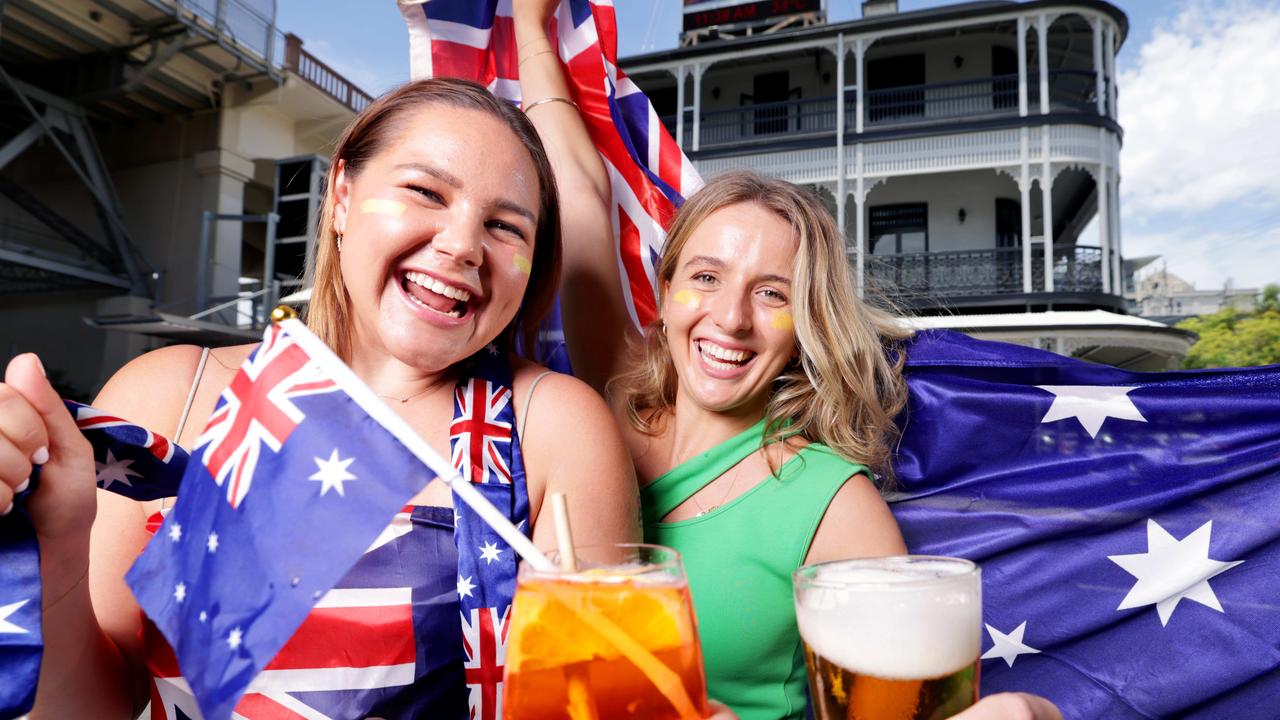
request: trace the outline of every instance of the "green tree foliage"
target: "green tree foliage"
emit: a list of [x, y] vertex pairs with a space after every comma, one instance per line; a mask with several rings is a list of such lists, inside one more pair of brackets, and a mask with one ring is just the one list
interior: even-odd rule
[[1262, 301], [1258, 310], [1252, 313], [1241, 313], [1230, 307], [1216, 313], [1188, 319], [1178, 323], [1177, 327], [1195, 332], [1200, 338], [1193, 346], [1184, 362], [1185, 368], [1240, 367], [1265, 365], [1280, 363], [1280, 285], [1271, 284], [1264, 289]]

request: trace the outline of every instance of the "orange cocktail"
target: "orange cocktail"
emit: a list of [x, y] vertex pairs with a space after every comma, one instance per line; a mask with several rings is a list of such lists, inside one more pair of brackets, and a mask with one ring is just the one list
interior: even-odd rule
[[504, 716], [513, 720], [646, 718], [654, 720], [703, 718], [706, 711], [705, 679], [689, 592], [677, 552], [657, 546], [621, 545], [578, 549], [580, 571], [572, 573], [541, 572], [521, 567], [509, 634], [504, 687]]

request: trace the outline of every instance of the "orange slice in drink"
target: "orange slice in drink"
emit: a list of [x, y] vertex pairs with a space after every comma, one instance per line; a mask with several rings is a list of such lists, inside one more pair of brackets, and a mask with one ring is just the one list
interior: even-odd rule
[[569, 665], [600, 658], [613, 658], [622, 654], [613, 644], [583, 622], [581, 612], [593, 612], [606, 618], [651, 652], [678, 647], [682, 644], [680, 617], [683, 609], [683, 594], [680, 588], [667, 585], [641, 587], [631, 584], [537, 580], [522, 584], [515, 610], [519, 615], [520, 638], [512, 638], [512, 647], [519, 648], [519, 658], [511, 658], [523, 671]]

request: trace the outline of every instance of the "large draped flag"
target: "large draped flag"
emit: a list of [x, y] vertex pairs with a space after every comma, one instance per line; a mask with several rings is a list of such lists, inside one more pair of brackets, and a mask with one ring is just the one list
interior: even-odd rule
[[912, 552], [963, 556], [981, 563], [984, 578], [983, 691], [1024, 690], [1048, 696], [1071, 718], [1275, 718], [1280, 689], [1280, 400], [1280, 366], [1157, 373], [1130, 372], [1007, 344], [979, 341], [954, 333], [931, 331], [919, 333], [906, 351], [910, 395], [896, 467], [899, 487], [892, 506]]
[[[1049, 696], [1071, 718], [1275, 717], [1268, 700], [1280, 695], [1280, 521], [1280, 368], [1142, 374], [1093, 365], [1045, 352], [939, 332], [922, 332], [907, 349], [910, 409], [902, 418], [904, 433], [892, 507], [913, 552], [940, 553], [977, 559], [984, 567], [984, 691], [1025, 690]], [[646, 325], [654, 304], [652, 272], [672, 210], [700, 183], [639, 90], [617, 67], [615, 12], [608, 1], [564, 0], [556, 17], [561, 54], [574, 95], [614, 182], [615, 231], [623, 283], [637, 324]], [[399, 1], [409, 26], [414, 76], [456, 76], [478, 81], [503, 97], [519, 102], [517, 60], [508, 2], [460, 0]], [[632, 198], [669, 201], [645, 205], [649, 221], [637, 235]]]

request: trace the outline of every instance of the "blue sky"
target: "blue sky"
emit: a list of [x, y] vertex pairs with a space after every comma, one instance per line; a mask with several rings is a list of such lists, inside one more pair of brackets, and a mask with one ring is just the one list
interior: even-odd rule
[[[1123, 249], [1127, 257], [1162, 254], [1168, 269], [1204, 289], [1224, 286], [1257, 287], [1280, 280], [1280, 41], [1280, 0], [1120, 0], [1117, 4], [1130, 18], [1130, 33], [1118, 57], [1121, 123], [1127, 133], [1121, 160]], [[282, 30], [299, 35], [313, 54], [373, 94], [408, 80], [408, 39], [394, 0], [278, 0], [277, 23]], [[625, 56], [675, 47], [678, 39], [681, 0], [614, 0], [619, 16], [621, 54]], [[861, 14], [856, 0], [827, 0], [832, 21], [851, 19]], [[951, 4], [934, 0], [899, 0], [903, 11]]]

